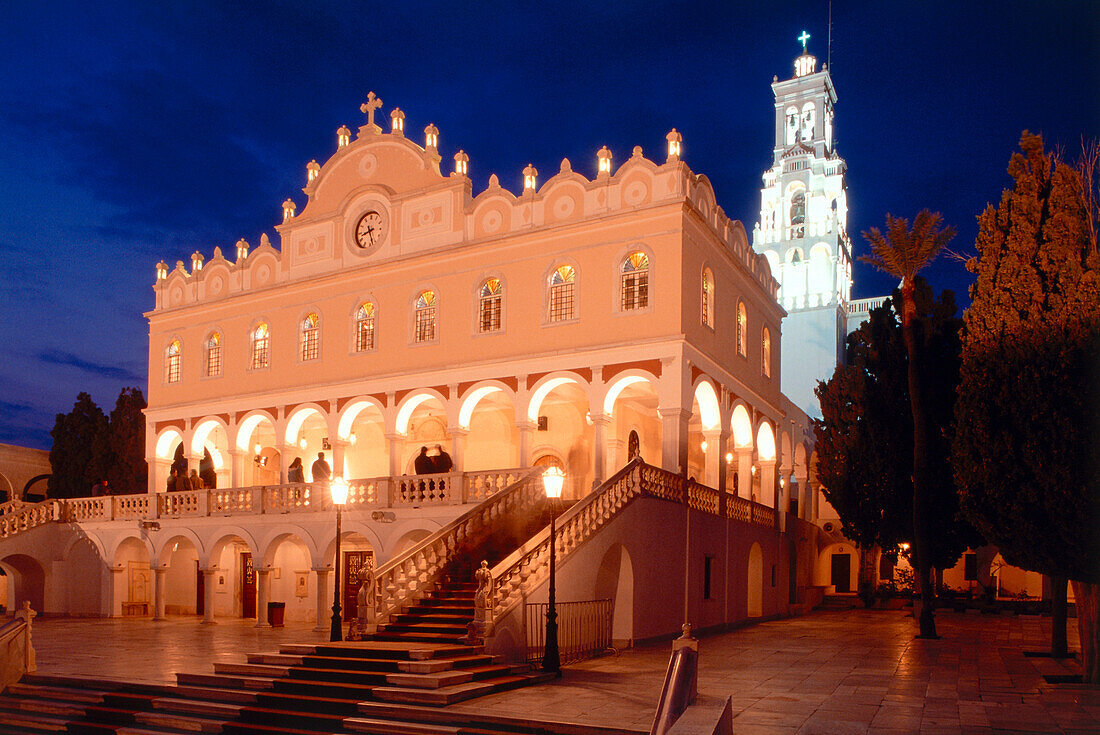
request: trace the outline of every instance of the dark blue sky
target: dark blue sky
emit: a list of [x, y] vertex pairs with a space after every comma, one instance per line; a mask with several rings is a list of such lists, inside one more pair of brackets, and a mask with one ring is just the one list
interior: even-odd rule
[[[635, 144], [660, 157], [668, 129], [682, 130], [687, 164], [712, 180], [723, 209], [751, 229], [759, 207], [760, 175], [770, 163], [773, 121], [772, 75], [789, 78], [803, 28], [812, 35], [808, 49], [826, 61], [827, 2], [739, 3], [326, 3], [322, 2], [16, 3], [4, 6], [0, 38], [0, 319], [0, 441], [47, 448], [55, 413], [69, 410], [78, 391], [86, 390], [109, 412], [121, 386], [146, 384], [147, 324], [156, 261], [187, 258], [273, 231], [287, 195], [303, 204], [304, 165], [332, 155], [336, 127], [361, 125], [359, 106], [369, 89], [405, 111], [414, 140], [429, 121], [438, 125], [445, 166], [459, 147], [467, 150], [476, 193], [493, 172], [515, 192], [528, 160], [547, 176], [568, 156], [575, 170], [594, 176], [596, 150], [606, 143], [621, 164]], [[1039, 132], [1074, 156], [1083, 136], [1098, 136], [1100, 19], [1094, 2], [838, 2], [833, 7], [832, 75], [838, 92], [836, 145], [849, 164], [850, 231], [882, 224], [886, 211], [908, 217], [929, 206], [960, 230], [953, 248], [972, 251], [977, 213], [1007, 185], [1005, 167], [1023, 128]], [[935, 284], [964, 291], [970, 279], [959, 264], [941, 259], [928, 273]], [[858, 265], [854, 297], [888, 292], [891, 280]]]

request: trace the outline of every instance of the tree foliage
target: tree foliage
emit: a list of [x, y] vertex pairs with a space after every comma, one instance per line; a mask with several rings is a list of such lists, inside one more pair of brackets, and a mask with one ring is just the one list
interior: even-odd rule
[[53, 442], [50, 452], [51, 475], [48, 482], [48, 496], [58, 498], [82, 497], [89, 495], [92, 485], [107, 476], [107, 469], [112, 463], [108, 434], [108, 421], [102, 410], [97, 406], [88, 393], [80, 392], [70, 413], [56, 415], [55, 425], [51, 431]]
[[1007, 170], [1015, 182], [996, 207], [990, 206], [980, 215], [976, 257], [968, 266], [978, 277], [971, 289], [972, 307], [967, 311], [953, 463], [964, 509], [1008, 562], [1021, 567], [1092, 584], [1100, 584], [1100, 257], [1097, 252], [1094, 205], [1089, 204], [1094, 181], [1044, 149], [1041, 137], [1025, 132]]
[[123, 388], [116, 401], [116, 405], [109, 418], [109, 446], [114, 462], [108, 471], [107, 477], [114, 493], [119, 494], [143, 493], [147, 491], [148, 475], [145, 453], [145, 418], [143, 412], [147, 404], [139, 387]]
[[[846, 363], [837, 367], [832, 378], [816, 388], [824, 418], [814, 422], [819, 476], [827, 499], [841, 517], [846, 536], [865, 548], [876, 545], [892, 555], [900, 543], [913, 540], [913, 427], [908, 382], [908, 356], [900, 319], [901, 293], [897, 291], [882, 307], [872, 310], [867, 320], [847, 338]], [[919, 347], [925, 359], [920, 363], [925, 404], [930, 423], [929, 455], [931, 504], [937, 509], [930, 522], [930, 565], [940, 569], [952, 566], [966, 549], [982, 539], [958, 511], [957, 492], [951, 480], [946, 433], [951, 423], [958, 378], [961, 324], [952, 292], [944, 291], [936, 301], [928, 284], [919, 276], [914, 283], [915, 319], [921, 339]]]

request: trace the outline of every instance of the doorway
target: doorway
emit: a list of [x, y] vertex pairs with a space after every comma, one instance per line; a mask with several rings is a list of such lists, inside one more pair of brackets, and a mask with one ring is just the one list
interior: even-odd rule
[[851, 555], [846, 553], [833, 553], [831, 559], [831, 583], [834, 587], [836, 594], [851, 593], [850, 575], [851, 569]]
[[255, 618], [257, 614], [256, 603], [256, 582], [252, 554], [248, 552], [241, 552], [241, 573], [242, 618]]
[[364, 566], [368, 569], [374, 569], [374, 560], [373, 551], [365, 550], [343, 552], [343, 619], [348, 620], [358, 617], [358, 593], [360, 585], [358, 578], [359, 570]]

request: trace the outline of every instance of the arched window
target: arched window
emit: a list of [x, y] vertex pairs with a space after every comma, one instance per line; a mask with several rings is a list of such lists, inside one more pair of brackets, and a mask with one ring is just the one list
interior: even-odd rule
[[647, 255], [641, 251], [636, 251], [627, 256], [621, 266], [621, 307], [623, 311], [639, 309], [643, 309], [648, 306], [649, 260]]
[[479, 332], [484, 333], [497, 331], [501, 329], [502, 287], [499, 279], [491, 278], [485, 281], [481, 287], [479, 294]]
[[798, 107], [788, 107], [785, 113], [786, 120], [785, 133], [785, 144], [790, 145], [795, 142], [797, 133], [799, 128], [799, 114]]
[[166, 382], [171, 383], [179, 382], [181, 378], [181, 342], [177, 339], [173, 339], [169, 344], [166, 351]]
[[770, 330], [765, 326], [762, 332], [762, 370], [765, 377], [771, 377], [771, 371], [770, 367], [771, 359], [771, 345]]
[[806, 200], [804, 191], [797, 191], [792, 197], [791, 201], [790, 212], [791, 238], [800, 238], [804, 236], [804, 231]]
[[713, 274], [709, 268], [704, 268], [702, 275], [702, 293], [701, 295], [702, 323], [706, 326], [713, 328], [714, 324], [713, 317], [714, 306], [713, 302], [714, 294]]
[[319, 318], [317, 314], [309, 312], [300, 324], [300, 359], [304, 361], [317, 359], [319, 352]]
[[575, 317], [575, 269], [569, 265], [561, 265], [555, 269], [550, 278], [549, 285], [549, 321], [554, 322], [570, 320]]
[[415, 342], [421, 342], [435, 341], [436, 336], [436, 294], [430, 290], [425, 290], [418, 296], [415, 306]]
[[737, 309], [737, 322], [736, 337], [738, 354], [743, 357], [747, 355], [747, 311], [744, 302], [739, 302]]
[[251, 369], [265, 368], [269, 366], [269, 326], [262, 322], [253, 329], [251, 334], [250, 365]]
[[373, 349], [375, 336], [375, 307], [372, 301], [365, 301], [359, 307], [356, 314], [356, 351], [360, 352]]
[[801, 118], [801, 139], [804, 141], [810, 141], [814, 139], [815, 116], [815, 108], [812, 102], [803, 106]]
[[803, 259], [802, 252], [800, 248], [794, 248], [790, 250], [788, 255], [789, 259], [789, 263], [793, 265], [800, 265]]
[[205, 361], [205, 373], [207, 377], [211, 377], [220, 375], [222, 370], [222, 337], [219, 332], [214, 332], [208, 338], [205, 346], [206, 350]]
[[628, 436], [627, 449], [627, 455], [628, 461], [640, 456], [640, 439], [637, 430], [631, 430]]

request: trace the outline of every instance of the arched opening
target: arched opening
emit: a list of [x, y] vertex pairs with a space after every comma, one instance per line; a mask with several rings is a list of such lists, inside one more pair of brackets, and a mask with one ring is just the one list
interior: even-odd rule
[[748, 411], [744, 404], [739, 403], [734, 408], [731, 418], [731, 436], [732, 450], [727, 456], [727, 464], [730, 475], [727, 479], [727, 487], [736, 492], [738, 496], [747, 499], [751, 499], [752, 493], [751, 453], [753, 449], [753, 439], [752, 422]]
[[[341, 566], [340, 564], [342, 618], [346, 621], [358, 616], [358, 592], [360, 584], [358, 577], [360, 568], [374, 569], [380, 562], [374, 546], [366, 536], [354, 530], [344, 530], [341, 534]], [[335, 557], [335, 537], [332, 537], [324, 555], [326, 566], [332, 570]], [[331, 573], [327, 584], [326, 599], [331, 600], [333, 596]]]
[[226, 534], [213, 544], [209, 560], [215, 570], [212, 576], [213, 592], [213, 616], [220, 617], [256, 618], [257, 613], [257, 597], [255, 568], [256, 562], [253, 553], [253, 547], [240, 534]]
[[333, 467], [334, 473], [349, 478], [363, 478], [380, 477], [389, 475], [389, 460], [386, 443], [384, 418], [380, 405], [372, 400], [363, 399], [354, 401], [345, 407], [338, 426], [338, 437], [347, 442], [344, 454], [344, 468]]
[[748, 559], [747, 584], [747, 616], [751, 618], [763, 616], [763, 603], [764, 567], [762, 550], [760, 544], [754, 542], [750, 549]]
[[115, 550], [112, 566], [115, 570], [122, 570], [121, 574], [117, 573], [111, 574], [115, 585], [113, 592], [113, 610], [125, 617], [135, 616], [146, 617], [153, 615], [154, 593], [154, 577], [150, 562], [150, 554], [147, 545], [141, 540], [132, 536], [124, 539]]
[[612, 637], [612, 645], [619, 649], [631, 646], [633, 639], [634, 584], [633, 565], [627, 549], [621, 544], [615, 543], [605, 552], [596, 576], [594, 595], [596, 600], [611, 599]]
[[245, 452], [241, 477], [239, 481], [241, 487], [280, 484], [280, 454], [276, 447], [276, 436], [274, 423], [270, 417], [262, 413], [255, 413], [246, 417], [238, 426], [237, 446], [239, 450]]
[[44, 571], [40, 563], [35, 559], [29, 556], [21, 554], [13, 554], [0, 559], [0, 568], [4, 571], [7, 582], [7, 597], [9, 609], [14, 610], [21, 608], [24, 601], [29, 602], [32, 609], [38, 612], [44, 612]]
[[459, 417], [459, 425], [467, 430], [462, 470], [471, 471], [501, 469], [520, 466], [518, 454], [519, 440], [515, 409], [511, 394], [497, 385], [482, 385], [471, 389], [464, 399]]
[[202, 573], [199, 568], [199, 556], [195, 545], [191, 539], [183, 535], [177, 535], [168, 540], [159, 555], [159, 563], [167, 567], [163, 577], [165, 585], [165, 615], [191, 615], [202, 614], [204, 610]]
[[576, 499], [587, 494], [591, 488], [593, 465], [593, 429], [590, 423], [588, 395], [576, 379], [568, 376], [557, 376], [543, 381], [533, 392], [528, 412], [529, 417], [538, 425], [532, 440], [532, 456], [548, 453], [555, 453], [563, 459], [565, 464], [566, 482], [563, 492], [563, 498]]
[[[312, 561], [309, 547], [298, 534], [284, 533], [272, 539], [263, 555], [263, 564], [257, 568], [266, 569], [268, 591], [267, 600], [271, 603], [283, 603], [285, 621], [308, 622], [318, 622], [315, 601], [310, 595], [309, 577]], [[267, 612], [261, 609], [260, 614], [266, 616]]]
[[845, 543], [835, 543], [827, 546], [819, 552], [814, 574], [814, 584], [830, 588], [830, 593], [841, 594], [853, 594], [857, 588], [859, 560], [859, 553], [853, 545]]
[[197, 470], [205, 488], [224, 488], [230, 485], [231, 471], [228, 434], [221, 423], [214, 420], [208, 420], [201, 423], [195, 430], [192, 442], [192, 450], [194, 454], [202, 453], [203, 457]]
[[333, 458], [331, 452], [325, 448], [325, 442], [329, 439], [327, 423], [323, 414], [315, 407], [307, 406], [296, 410], [287, 421], [285, 444], [289, 462], [293, 462], [295, 458], [301, 457], [304, 470], [304, 477], [307, 482], [313, 481], [311, 468], [319, 453], [325, 453], [325, 460], [330, 462]]
[[400, 466], [404, 474], [424, 474], [417, 472], [416, 461], [422, 449], [426, 449], [429, 457], [435, 457], [445, 450], [453, 458], [452, 438], [449, 432], [447, 412], [442, 399], [434, 393], [425, 392], [406, 398], [398, 412], [397, 423], [397, 432], [403, 434], [406, 438]]
[[713, 461], [719, 449], [717, 438], [721, 421], [718, 397], [713, 385], [707, 380], [701, 380], [694, 391], [692, 414], [689, 424], [688, 445], [688, 475], [711, 487], [717, 487], [718, 483], [717, 471], [719, 465]]
[[637, 455], [655, 464], [660, 464], [662, 434], [661, 423], [658, 411], [658, 397], [653, 378], [642, 374], [620, 376], [613, 382], [605, 396], [603, 412], [611, 418], [606, 444], [608, 452], [607, 463], [607, 476], [611, 475]]
[[64, 560], [65, 578], [64, 593], [67, 598], [65, 609], [71, 616], [102, 616], [110, 613], [110, 607], [107, 563], [103, 557], [98, 546], [87, 536], [82, 536], [67, 549]]

